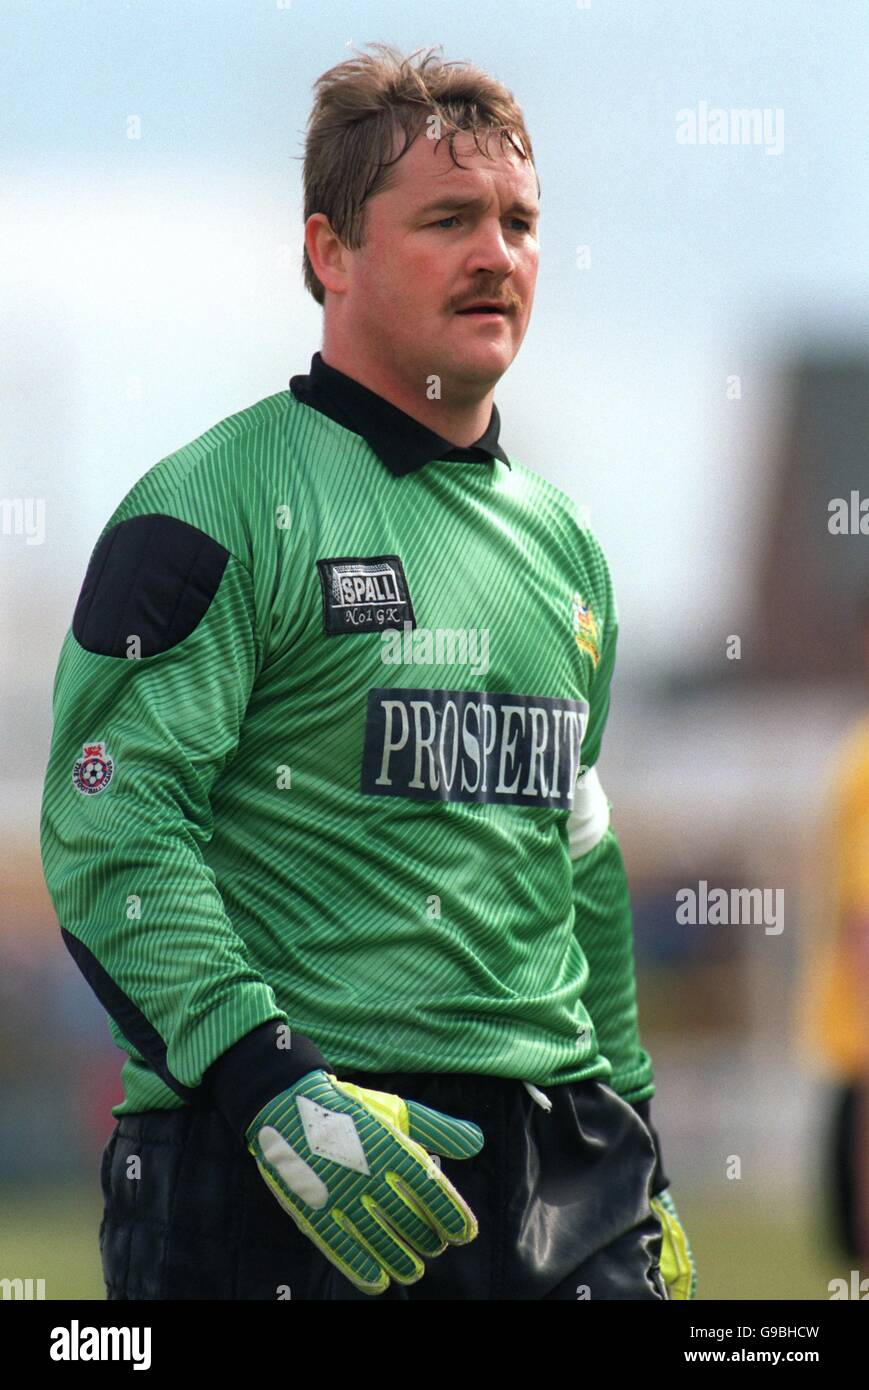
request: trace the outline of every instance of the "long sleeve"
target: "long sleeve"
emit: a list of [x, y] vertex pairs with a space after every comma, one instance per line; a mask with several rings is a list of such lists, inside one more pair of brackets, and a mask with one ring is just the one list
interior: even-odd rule
[[660, 1144], [650, 1121], [650, 1101], [655, 1091], [651, 1058], [641, 1045], [638, 1020], [631, 903], [621, 848], [610, 821], [610, 805], [598, 779], [596, 767], [609, 708], [617, 638], [615, 607], [613, 603], [591, 692], [589, 722], [582, 750], [582, 789], [577, 791], [568, 827], [574, 911], [574, 929], [588, 964], [588, 977], [582, 1000], [593, 1022], [600, 1051], [612, 1067], [611, 1087], [638, 1111], [654, 1137], [659, 1161], [652, 1189], [657, 1193], [669, 1184], [662, 1166]]
[[231, 1059], [219, 1069], [229, 1080], [221, 1104], [239, 1128], [257, 1103], [324, 1061], [312, 1043], [294, 1036], [291, 1054], [275, 1047], [274, 1024], [287, 1022], [268, 983], [252, 966], [201, 851], [211, 835], [210, 789], [237, 752], [242, 722], [261, 661], [251, 572], [215, 537], [160, 508], [109, 524], [92, 554], [70, 628], [62, 644], [53, 693], [54, 726], [42, 802], [41, 847], [45, 878], [68, 949], [122, 1036], [184, 1102], [204, 1098], [203, 1078], [211, 1065], [239, 1043], [254, 1089]]
[[593, 1021], [601, 1051], [613, 1067], [612, 1087], [632, 1104], [650, 1098], [654, 1093], [651, 1059], [641, 1045], [638, 1023], [631, 906], [621, 850], [611, 825], [600, 841], [586, 854], [572, 861], [575, 930], [590, 968], [583, 999]]

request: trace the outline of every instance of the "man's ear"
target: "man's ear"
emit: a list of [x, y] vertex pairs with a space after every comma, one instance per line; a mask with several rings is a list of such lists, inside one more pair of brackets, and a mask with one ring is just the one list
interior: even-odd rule
[[347, 275], [347, 249], [332, 228], [325, 214], [317, 213], [310, 216], [305, 225], [304, 236], [305, 246], [314, 271], [326, 291], [339, 294], [346, 291]]

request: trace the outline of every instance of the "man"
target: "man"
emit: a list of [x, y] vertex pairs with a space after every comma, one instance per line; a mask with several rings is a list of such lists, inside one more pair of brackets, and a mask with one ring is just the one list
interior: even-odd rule
[[627, 889], [606, 801], [594, 771], [608, 705], [617, 621], [606, 561], [566, 496], [504, 453], [492, 393], [525, 337], [538, 269], [538, 188], [527, 131], [509, 91], [473, 67], [410, 59], [382, 45], [320, 77], [305, 153], [305, 283], [324, 308], [323, 349], [291, 387], [230, 418], [147, 472], [109, 520], [93, 552], [56, 678], [54, 735], [44, 797], [43, 862], [67, 945], [109, 1013], [115, 1040], [128, 1052], [118, 1122], [103, 1159], [102, 1262], [109, 1298], [662, 1298], [687, 1295], [692, 1269], [647, 1122], [652, 1070], [637, 1037]]
[[[812, 826], [805, 889], [809, 910], [797, 1002], [800, 1047], [808, 1065], [825, 1076], [827, 1087], [826, 1145], [821, 1169], [834, 1252], [862, 1264], [869, 1262], [869, 715], [863, 713], [848, 730], [836, 752], [828, 790], [816, 823]], [[865, 669], [869, 673], [869, 591], [861, 592], [855, 622]]]

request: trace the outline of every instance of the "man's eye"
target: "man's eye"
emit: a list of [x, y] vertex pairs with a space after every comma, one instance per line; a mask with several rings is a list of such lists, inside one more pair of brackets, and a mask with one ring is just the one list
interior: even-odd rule
[[[454, 222], [458, 220], [456, 215], [450, 215], [429, 225], [443, 229], [445, 223]], [[518, 222], [525, 231], [531, 231], [531, 226], [527, 220], [517, 217], [509, 219], [513, 222]]]

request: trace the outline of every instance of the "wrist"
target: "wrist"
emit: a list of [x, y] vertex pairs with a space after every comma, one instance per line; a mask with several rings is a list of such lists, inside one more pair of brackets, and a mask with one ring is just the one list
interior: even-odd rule
[[330, 1072], [335, 1070], [311, 1039], [290, 1029], [283, 1020], [273, 1019], [257, 1027], [236, 1042], [209, 1067], [202, 1080], [207, 1098], [218, 1109], [232, 1129], [244, 1140], [249, 1125], [268, 1102], [312, 1071], [320, 1069]]

